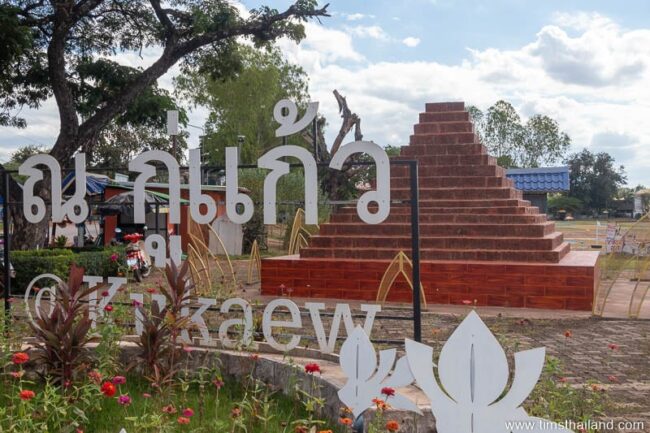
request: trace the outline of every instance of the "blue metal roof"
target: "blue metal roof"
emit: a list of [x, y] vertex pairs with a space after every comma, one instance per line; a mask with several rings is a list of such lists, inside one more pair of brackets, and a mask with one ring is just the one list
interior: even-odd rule
[[[104, 192], [105, 187], [111, 181], [107, 176], [88, 173], [86, 173], [86, 191], [87, 195], [98, 195]], [[74, 193], [75, 172], [71, 171], [66, 175], [62, 181], [62, 193], [65, 195], [70, 195]]]
[[569, 190], [569, 167], [546, 167], [544, 168], [536, 168], [510, 169], [506, 170], [506, 176], [514, 181], [516, 188], [524, 192], [561, 192]]

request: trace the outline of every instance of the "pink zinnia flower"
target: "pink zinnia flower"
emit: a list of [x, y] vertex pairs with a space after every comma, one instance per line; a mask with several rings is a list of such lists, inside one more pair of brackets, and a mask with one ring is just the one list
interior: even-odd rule
[[116, 376], [112, 379], [112, 383], [116, 385], [121, 385], [126, 383], [126, 378], [123, 376]]
[[182, 411], [182, 415], [185, 417], [190, 418], [194, 415], [194, 411], [190, 408], [186, 408]]
[[118, 403], [121, 405], [126, 406], [130, 405], [132, 401], [130, 396], [126, 395], [120, 395], [118, 398]]

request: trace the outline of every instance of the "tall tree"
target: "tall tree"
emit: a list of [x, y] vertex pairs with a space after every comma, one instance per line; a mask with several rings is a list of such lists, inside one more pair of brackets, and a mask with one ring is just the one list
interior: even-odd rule
[[605, 152], [595, 154], [584, 148], [582, 151], [571, 155], [566, 161], [570, 171], [570, 187], [569, 196], [574, 197], [582, 201], [586, 207], [599, 213], [609, 208], [612, 199], [616, 198], [619, 188], [626, 183], [626, 175], [623, 165], [616, 167], [614, 158]]
[[[36, 107], [52, 95], [57, 105], [60, 122], [59, 134], [50, 153], [66, 167], [79, 148], [90, 148], [102, 131], [114, 119], [125, 112], [144, 91], [173, 66], [178, 63], [185, 69], [211, 67], [221, 75], [228, 75], [238, 63], [233, 60], [238, 37], [248, 37], [260, 45], [284, 36], [299, 42], [304, 36], [303, 21], [313, 17], [327, 16], [326, 6], [318, 9], [316, 0], [297, 0], [283, 12], [265, 6], [252, 10], [249, 17], [242, 17], [237, 8], [225, 0], [175, 0], [164, 4], [159, 0], [10, 0], [0, 5], [0, 41], [4, 42], [0, 72], [0, 120], [6, 125], [25, 126], [18, 113], [23, 106]], [[127, 51], [139, 51], [146, 49], [158, 48], [161, 54], [151, 65], [129, 76], [121, 87], [100, 102], [90, 115], [80, 120], [80, 100], [75, 95], [75, 89], [81, 85], [80, 65], [96, 62], [100, 57]], [[14, 240], [24, 246], [42, 244], [46, 234], [45, 225], [37, 228], [17, 225]], [[19, 201], [19, 188], [13, 186], [12, 200]], [[48, 190], [42, 187], [41, 194], [48, 199]], [[19, 214], [15, 221], [22, 219]]]
[[570, 137], [559, 129], [558, 123], [553, 119], [544, 115], [534, 115], [524, 123], [514, 107], [508, 102], [501, 100], [492, 106], [484, 113], [476, 107], [468, 107], [477, 128], [477, 131], [491, 154], [497, 157], [499, 165], [507, 168], [516, 167], [537, 167], [556, 163], [564, 157], [571, 143]]
[[[177, 77], [176, 81], [178, 93], [196, 105], [201, 105], [210, 111], [205, 127], [204, 149], [209, 153], [211, 162], [224, 164], [225, 147], [239, 145], [241, 149], [241, 163], [253, 163], [269, 148], [281, 143], [282, 139], [275, 136], [277, 125], [271, 114], [276, 102], [288, 97], [302, 107], [308, 100], [308, 78], [303, 69], [286, 61], [276, 48], [261, 49], [245, 46], [237, 47], [241, 63], [239, 71], [227, 78], [216, 76], [208, 72], [197, 71]], [[304, 145], [305, 140], [300, 137], [288, 137], [292, 144]]]

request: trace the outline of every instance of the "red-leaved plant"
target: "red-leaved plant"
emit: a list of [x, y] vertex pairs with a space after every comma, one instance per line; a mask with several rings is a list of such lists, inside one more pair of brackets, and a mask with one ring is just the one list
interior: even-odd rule
[[136, 343], [140, 349], [135, 362], [129, 366], [129, 370], [139, 365], [145, 369], [145, 377], [151, 382], [159, 387], [170, 384], [179, 370], [179, 364], [180, 358], [178, 340], [182, 331], [188, 328], [191, 322], [188, 317], [182, 317], [181, 310], [189, 307], [190, 291], [193, 286], [188, 277], [189, 262], [185, 262], [179, 269], [172, 261], [165, 269], [168, 287], [161, 285], [160, 290], [166, 300], [165, 307], [160, 309], [156, 302], [152, 303], [149, 311], [141, 305], [136, 306], [140, 312], [143, 331]]
[[87, 348], [88, 344], [97, 340], [98, 336], [90, 334], [91, 323], [88, 304], [81, 301], [97, 288], [83, 288], [83, 281], [84, 269], [73, 264], [70, 269], [67, 283], [61, 283], [57, 287], [52, 308], [48, 314], [41, 309], [37, 318], [30, 324], [36, 341], [32, 359], [39, 365], [44, 366], [44, 372], [55, 383], [63, 384], [70, 383], [74, 378], [76, 373], [91, 361]]

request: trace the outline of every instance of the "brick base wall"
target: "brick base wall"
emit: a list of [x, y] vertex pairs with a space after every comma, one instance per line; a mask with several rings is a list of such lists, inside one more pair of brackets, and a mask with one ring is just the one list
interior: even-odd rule
[[[460, 304], [468, 300], [480, 306], [493, 306], [580, 310], [588, 311], [592, 309], [593, 295], [598, 283], [598, 252], [571, 251], [558, 264], [540, 263], [457, 261], [422, 261], [421, 266], [421, 278], [428, 304]], [[288, 295], [306, 298], [329, 298], [374, 301], [383, 275], [390, 261], [377, 260], [359, 260], [302, 258], [296, 255], [262, 259], [262, 280], [261, 289], [263, 295], [278, 296]], [[405, 281], [398, 279], [390, 291], [387, 301], [400, 302], [411, 302], [412, 293]]]

